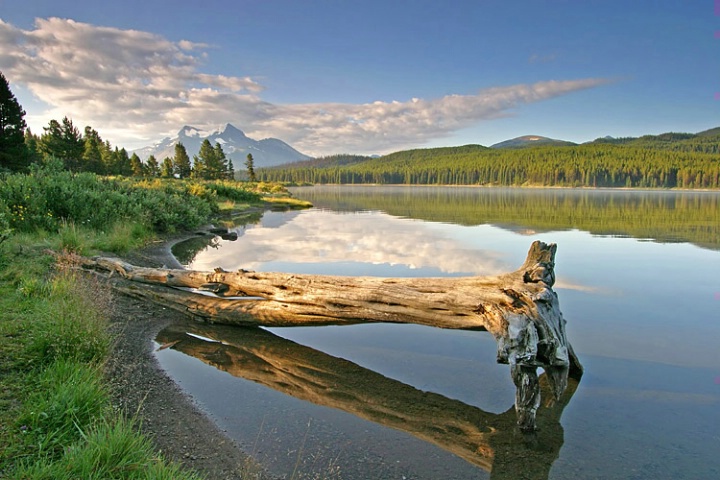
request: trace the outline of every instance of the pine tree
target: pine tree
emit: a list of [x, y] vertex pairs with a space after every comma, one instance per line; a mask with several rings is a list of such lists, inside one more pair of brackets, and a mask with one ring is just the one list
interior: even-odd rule
[[8, 168], [6, 169], [17, 171], [26, 169], [29, 163], [29, 159], [25, 143], [25, 133], [26, 123], [24, 119], [25, 113], [11, 91], [8, 82], [0, 71], [0, 169]]
[[125, 148], [121, 148], [117, 153], [117, 170], [119, 175], [128, 176], [133, 175], [133, 170], [132, 166], [131, 161]]
[[97, 131], [88, 126], [85, 128], [84, 141], [84, 149], [82, 157], [83, 162], [81, 168], [82, 170], [104, 175], [105, 169], [102, 157], [101, 147], [103, 147], [103, 143]]
[[173, 162], [175, 171], [173, 172], [181, 178], [189, 178], [191, 174], [192, 170], [192, 166], [188, 155], [186, 149], [182, 143], [177, 143], [175, 146], [175, 154]]
[[163, 161], [160, 170], [160, 176], [164, 178], [169, 178], [173, 177], [174, 172], [174, 168], [173, 161], [170, 157], [166, 157]]
[[30, 128], [26, 128], [24, 140], [28, 156], [28, 164], [39, 164], [42, 160], [42, 156], [39, 145], [39, 137], [31, 132]]
[[246, 158], [246, 160], [245, 164], [247, 169], [248, 177], [250, 182], [256, 182], [256, 174], [254, 168], [254, 161], [253, 157], [251, 153], [249, 153]]
[[223, 179], [227, 177], [228, 164], [228, 160], [224, 152], [220, 143], [216, 143], [214, 150], [211, 165], [209, 169], [209, 179]]
[[151, 177], [155, 178], [160, 176], [160, 166], [156, 158], [151, 154], [146, 161], [146, 167], [147, 175]]
[[191, 174], [191, 178], [198, 179], [205, 179], [205, 169], [206, 171], [205, 165], [203, 159], [196, 155], [193, 155], [193, 164]]
[[141, 160], [137, 154], [134, 152], [130, 158], [130, 164], [132, 172], [132, 176], [137, 177], [141, 177], [145, 176], [145, 168]]
[[234, 166], [232, 160], [228, 157], [227, 163], [226, 178], [229, 180], [234, 180], [235, 175]]
[[103, 172], [108, 175], [113, 175], [118, 173], [113, 171], [115, 164], [116, 157], [109, 141], [105, 141], [100, 149], [101, 153], [101, 157], [103, 165]]
[[199, 153], [194, 158], [193, 178], [202, 179], [208, 179], [213, 178], [213, 175], [216, 170], [216, 163], [217, 163], [215, 151], [210, 143], [209, 139], [204, 139], [200, 147]]
[[79, 171], [81, 168], [81, 162], [84, 149], [84, 143], [79, 131], [68, 117], [64, 117], [61, 124], [55, 120], [51, 120], [48, 127], [44, 127], [45, 132], [42, 136], [40, 141], [41, 149], [45, 157], [54, 157], [60, 159], [64, 162], [66, 168], [72, 171]]

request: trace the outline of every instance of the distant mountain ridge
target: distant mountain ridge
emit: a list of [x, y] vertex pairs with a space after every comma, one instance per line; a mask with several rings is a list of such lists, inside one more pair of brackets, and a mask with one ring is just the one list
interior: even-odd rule
[[577, 144], [569, 141], [559, 140], [537, 135], [525, 135], [491, 145], [490, 148], [522, 148], [542, 145], [543, 146], [572, 146]]
[[175, 153], [175, 144], [182, 143], [191, 159], [198, 154], [201, 144], [207, 138], [213, 146], [217, 143], [221, 145], [226, 156], [232, 160], [236, 171], [243, 165], [248, 153], [252, 154], [256, 168], [276, 166], [303, 160], [307, 160], [311, 157], [300, 152], [280, 139], [270, 138], [255, 140], [247, 136], [238, 128], [229, 123], [222, 128], [208, 134], [195, 127], [187, 125], [180, 129], [175, 137], [167, 137], [155, 145], [142, 148], [132, 151], [145, 161], [152, 154], [160, 163], [166, 157], [173, 157]]

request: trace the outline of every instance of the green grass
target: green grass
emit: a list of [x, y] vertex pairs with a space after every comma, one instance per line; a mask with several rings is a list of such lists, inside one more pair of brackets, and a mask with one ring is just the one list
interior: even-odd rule
[[73, 254], [52, 255], [48, 248], [56, 245], [95, 248], [93, 236], [85, 237], [84, 230], [65, 225], [66, 230], [53, 237], [41, 233], [16, 235], [0, 245], [0, 410], [0, 477], [11, 479], [161, 479], [168, 478], [187, 479], [200, 478], [164, 460], [154, 452], [149, 441], [138, 433], [133, 422], [112, 409], [102, 370], [112, 340], [107, 331], [107, 312], [112, 302], [110, 295], [95, 279], [81, 276], [68, 266], [73, 261]]
[[158, 456], [148, 439], [140, 435], [133, 420], [112, 409], [102, 367], [107, 358], [112, 340], [107, 329], [112, 296], [95, 278], [80, 274], [74, 267], [78, 255], [91, 255], [101, 252], [123, 254], [144, 245], [161, 233], [190, 228], [209, 221], [212, 214], [219, 212], [218, 201], [226, 201], [225, 206], [260, 202], [260, 193], [237, 182], [206, 183], [157, 180], [135, 180], [35, 169], [29, 174], [0, 174], [0, 479], [196, 479], [201, 478]]

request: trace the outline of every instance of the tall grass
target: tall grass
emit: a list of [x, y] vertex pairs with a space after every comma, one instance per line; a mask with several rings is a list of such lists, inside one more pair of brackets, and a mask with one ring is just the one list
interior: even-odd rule
[[102, 368], [112, 340], [107, 331], [108, 313], [113, 305], [109, 289], [94, 279], [80, 275], [72, 266], [75, 256], [99, 250], [123, 253], [144, 244], [154, 233], [195, 226], [217, 208], [213, 201], [215, 194], [209, 190], [199, 196], [190, 194], [186, 185], [143, 185], [123, 180], [101, 178], [90, 174], [75, 175], [65, 172], [36, 171], [28, 175], [4, 175], [0, 180], [0, 478], [17, 479], [193, 479], [198, 477], [166, 461], [154, 452], [148, 439], [140, 435], [132, 421], [112, 410]]
[[[193, 479], [197, 477], [166, 461], [154, 453], [148, 440], [138, 433], [132, 422], [114, 412], [111, 406], [102, 368], [112, 339], [107, 331], [107, 314], [112, 304], [109, 290], [95, 279], [81, 276], [65, 266], [73, 263], [73, 254], [53, 256], [42, 247], [57, 240], [38, 236], [14, 236], [0, 247], [0, 265], [7, 267], [0, 272], [0, 478], [17, 479], [101, 479], [164, 478]], [[79, 232], [77, 237], [81, 243], [87, 242]]]
[[140, 435], [132, 421], [112, 410], [102, 371], [112, 340], [107, 331], [108, 314], [113, 304], [108, 288], [70, 268], [77, 257], [101, 250], [121, 254], [138, 247], [159, 233], [192, 228], [209, 220], [209, 216], [218, 211], [218, 200], [251, 202], [259, 200], [259, 195], [234, 182], [197, 183], [168, 180], [135, 180], [101, 177], [88, 173], [75, 174], [51, 169], [35, 168], [28, 174], [0, 174], [0, 479], [192, 479], [199, 478], [156, 454], [147, 438]]

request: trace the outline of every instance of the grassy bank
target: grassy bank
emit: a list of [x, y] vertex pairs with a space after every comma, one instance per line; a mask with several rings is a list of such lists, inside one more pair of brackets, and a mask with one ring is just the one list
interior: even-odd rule
[[227, 206], [260, 201], [260, 195], [232, 182], [198, 183], [171, 181], [132, 181], [63, 172], [35, 171], [28, 175], [6, 175], [0, 178], [0, 478], [35, 479], [118, 478], [189, 479], [198, 477], [163, 459], [154, 451], [149, 440], [138, 433], [130, 412], [113, 411], [103, 369], [113, 340], [106, 330], [113, 299], [107, 290], [72, 268], [75, 255], [89, 255], [99, 251], [121, 254], [145, 244], [158, 234], [196, 227], [218, 211], [221, 202]]

